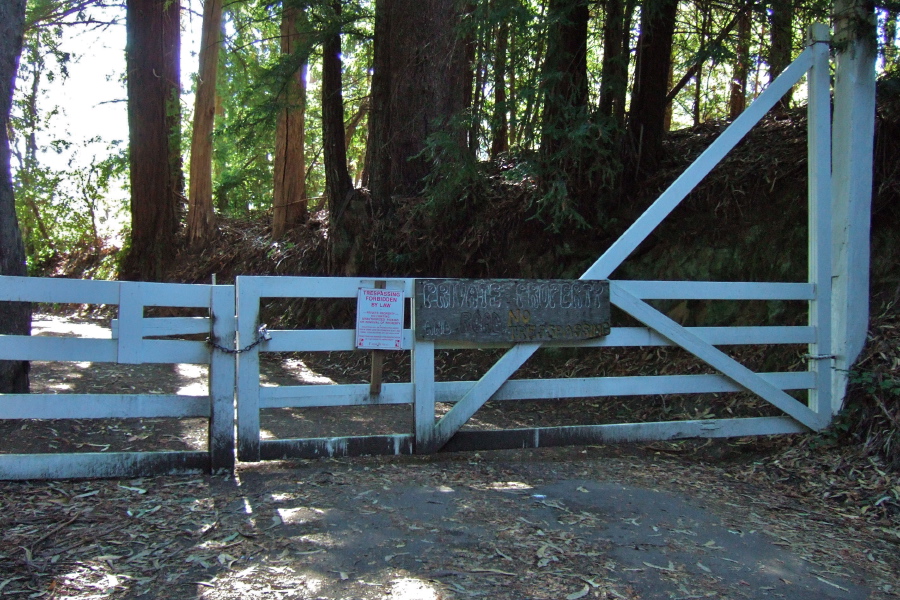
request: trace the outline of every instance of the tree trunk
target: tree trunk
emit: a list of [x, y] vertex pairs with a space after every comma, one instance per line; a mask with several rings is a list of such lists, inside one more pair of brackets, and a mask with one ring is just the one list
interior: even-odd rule
[[[15, 211], [15, 201], [10, 169], [9, 122], [15, 78], [22, 47], [26, 4], [25, 0], [6, 0], [0, 3], [0, 275], [26, 276], [27, 272], [25, 251]], [[31, 317], [31, 304], [22, 302], [0, 302], [0, 334], [15, 335], [30, 335]], [[0, 361], [0, 393], [27, 393], [29, 386], [29, 363], [25, 361]]]
[[744, 11], [739, 15], [736, 52], [731, 85], [729, 104], [729, 116], [733, 121], [746, 109], [747, 81], [750, 63], [750, 54], [749, 50], [751, 27], [751, 16], [749, 11]]
[[323, 43], [322, 116], [325, 174], [326, 179], [325, 192], [332, 227], [339, 225], [340, 216], [349, 195], [353, 188], [347, 166], [342, 78], [341, 43], [339, 17], [341, 9], [340, 1], [332, 2], [335, 19], [333, 30], [328, 33]]
[[129, 157], [131, 196], [131, 245], [122, 274], [125, 278], [154, 281], [161, 280], [170, 258], [178, 225], [178, 210], [183, 197], [183, 176], [181, 170], [180, 137], [180, 2], [176, 0], [126, 0], [126, 51], [128, 114], [130, 143]]
[[599, 114], [606, 119], [612, 119], [615, 113], [614, 106], [619, 97], [616, 92], [627, 87], [627, 75], [628, 57], [624, 43], [624, 9], [623, 0], [605, 0], [605, 19], [603, 27], [603, 57], [602, 61], [599, 103]]
[[305, 150], [306, 82], [306, 63], [307, 49], [299, 47], [303, 41], [297, 27], [297, 20], [304, 15], [297, 7], [285, 5], [282, 16], [280, 36], [282, 55], [291, 56], [288, 60], [297, 61], [298, 68], [285, 83], [281, 99], [283, 106], [279, 113], [276, 128], [276, 146], [274, 172], [273, 221], [273, 239], [279, 239], [288, 231], [305, 222], [307, 215], [306, 169]]
[[644, 4], [641, 16], [641, 30], [636, 53], [636, 67], [629, 118], [629, 131], [632, 179], [640, 172], [654, 170], [661, 156], [666, 107], [666, 102], [675, 20], [678, 4], [676, 0], [650, 0]]
[[501, 154], [507, 152], [509, 148], [509, 137], [506, 72], [507, 68], [507, 57], [509, 34], [509, 22], [505, 20], [498, 26], [496, 38], [494, 70], [494, 106], [491, 151], [491, 157], [495, 159]]
[[450, 122], [467, 107], [466, 81], [468, 81], [465, 44], [461, 43], [458, 32], [459, 4], [456, 0], [378, 0], [376, 4], [372, 94], [367, 155], [368, 185], [374, 207], [381, 214], [391, 214], [395, 196], [416, 197], [423, 193], [423, 178], [430, 172], [430, 161], [422, 154], [429, 136], [439, 133], [446, 134], [446, 140], [462, 152], [466, 151], [466, 130]]
[[589, 18], [588, 6], [584, 0], [551, 0], [548, 15], [552, 24], [548, 37], [548, 49], [544, 64], [543, 85], [545, 86], [541, 149], [544, 156], [550, 156], [558, 152], [565, 146], [569, 136], [569, 126], [574, 118], [581, 119], [587, 109], [588, 92], [587, 71], [587, 34]]
[[222, 0], [206, 0], [203, 14], [199, 60], [199, 68], [191, 147], [190, 170], [189, 205], [187, 235], [190, 244], [195, 247], [201, 247], [206, 245], [215, 229], [215, 215], [213, 205], [212, 174], [212, 138], [216, 109], [216, 85], [222, 14]]
[[[771, 41], [769, 59], [769, 78], [770, 84], [791, 63], [792, 44], [793, 10], [793, 0], [772, 0], [771, 21]], [[784, 95], [776, 106], [776, 111], [783, 112], [790, 107], [793, 87], [788, 93]]]

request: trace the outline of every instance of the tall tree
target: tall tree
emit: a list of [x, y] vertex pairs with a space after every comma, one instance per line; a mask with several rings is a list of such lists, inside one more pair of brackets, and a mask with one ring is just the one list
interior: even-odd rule
[[203, 245], [208, 241], [215, 229], [215, 216], [213, 204], [212, 173], [212, 135], [216, 112], [216, 87], [222, 18], [222, 0], [205, 0], [202, 22], [198, 75], [191, 146], [190, 169], [189, 204], [187, 234], [189, 242], [193, 245]]
[[733, 120], [743, 112], [746, 107], [747, 80], [750, 66], [750, 43], [751, 15], [749, 11], [742, 11], [739, 16], [735, 57], [732, 70], [732, 77], [729, 102], [729, 117]]
[[323, 45], [322, 90], [322, 119], [327, 202], [333, 225], [338, 220], [353, 186], [348, 171], [344, 119], [344, 106], [342, 90], [342, 72], [340, 23], [341, 5], [339, 0], [331, 2], [332, 15]]
[[429, 135], [442, 134], [445, 143], [463, 153], [466, 148], [466, 131], [451, 122], [466, 109], [466, 85], [468, 80], [464, 44], [459, 42], [460, 3], [455, 0], [376, 0], [372, 87], [367, 158], [368, 185], [374, 206], [381, 212], [392, 212], [394, 196], [418, 197], [423, 191], [423, 178], [430, 172], [430, 161], [423, 155]]
[[602, 118], [613, 120], [619, 130], [624, 128], [625, 107], [628, 83], [628, 71], [630, 59], [630, 40], [631, 18], [634, 8], [634, 0], [604, 0], [605, 16], [603, 23], [603, 51], [598, 112]]
[[123, 268], [123, 276], [145, 280], [161, 280], [173, 246], [178, 224], [178, 211], [183, 199], [183, 182], [180, 147], [180, 0], [126, 0], [126, 56], [129, 134], [130, 139], [129, 154], [131, 199], [131, 246]]
[[[771, 83], [791, 62], [793, 25], [793, 18], [794, 4], [793, 0], [772, 0], [771, 9], [770, 49], [769, 54], [769, 77]], [[782, 97], [777, 106], [779, 110], [783, 111], [790, 107], [792, 89]]]
[[276, 125], [276, 140], [274, 174], [273, 217], [273, 238], [277, 239], [306, 220], [307, 213], [306, 166], [305, 154], [306, 138], [305, 124], [306, 114], [306, 75], [308, 50], [298, 28], [298, 21], [305, 20], [305, 11], [286, 1], [283, 9], [280, 32], [281, 52], [288, 66], [289, 76], [285, 79], [280, 100], [282, 105]]
[[593, 160], [594, 149], [577, 133], [590, 131], [591, 114], [588, 106], [587, 41], [589, 12], [587, 0], [550, 0], [548, 14], [550, 26], [543, 76], [543, 108], [540, 152], [544, 163], [553, 173], [549, 178], [557, 180], [557, 189], [565, 188], [567, 197], [575, 203], [578, 211], [583, 213], [591, 199], [590, 164]]
[[491, 151], [491, 157], [495, 158], [509, 149], [509, 126], [508, 113], [509, 109], [507, 97], [507, 59], [510, 30], [508, 20], [504, 17], [497, 27], [496, 32], [494, 71], [494, 106]]
[[[652, 170], [656, 165], [662, 152], [666, 107], [666, 93], [668, 87], [675, 19], [678, 5], [677, 0], [648, 0], [642, 5], [640, 32], [636, 55], [636, 66], [629, 117], [629, 133], [632, 175], [644, 170]], [[625, 178], [634, 182], [634, 176]]]
[[[0, 275], [25, 276], [27, 272], [24, 247], [15, 211], [15, 200], [10, 171], [9, 121], [15, 77], [23, 43], [26, 0], [6, 0], [0, 3]], [[31, 307], [29, 303], [14, 302], [0, 302], [0, 334], [30, 335]], [[29, 382], [28, 375], [29, 363], [25, 361], [0, 361], [0, 393], [28, 393]]]

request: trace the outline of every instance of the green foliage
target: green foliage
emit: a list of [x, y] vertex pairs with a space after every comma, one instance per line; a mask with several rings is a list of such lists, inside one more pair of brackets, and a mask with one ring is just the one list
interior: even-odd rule
[[[117, 141], [106, 146], [107, 156], [93, 156], [86, 166], [80, 163], [80, 153], [66, 138], [66, 133], [54, 132], [54, 121], [59, 111], [57, 106], [43, 107], [47, 100], [43, 84], [59, 79], [67, 80], [70, 54], [60, 48], [61, 25], [45, 26], [31, 28], [26, 37], [10, 121], [11, 129], [12, 178], [16, 199], [16, 212], [25, 245], [30, 274], [39, 274], [58, 260], [83, 252], [96, 253], [104, 245], [103, 238], [111, 221], [119, 221], [121, 207], [107, 201], [109, 195], [121, 182], [128, 168], [125, 153]], [[67, 168], [60, 168], [42, 162], [41, 157], [47, 152], [59, 155], [65, 153], [69, 156]], [[56, 14], [50, 5], [38, 4], [29, 7], [31, 14]], [[61, 11], [71, 10], [71, 6], [60, 4], [56, 8]], [[42, 143], [51, 133], [60, 135]], [[88, 144], [99, 144], [99, 138], [93, 138]]]

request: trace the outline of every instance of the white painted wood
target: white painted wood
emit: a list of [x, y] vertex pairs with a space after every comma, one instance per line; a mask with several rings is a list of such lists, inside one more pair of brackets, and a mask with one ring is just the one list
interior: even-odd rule
[[616, 280], [619, 285], [633, 295], [642, 299], [684, 299], [737, 300], [812, 300], [815, 296], [815, 286], [811, 283], [732, 282], [678, 281], [628, 281]]
[[[741, 392], [745, 389], [721, 374], [703, 375], [640, 376], [537, 380], [507, 380], [490, 400], [505, 401], [645, 395]], [[260, 387], [260, 408], [295, 408], [411, 404], [413, 400], [413, 383], [408, 383], [383, 384], [382, 394], [373, 401], [366, 384]], [[759, 373], [760, 377], [780, 389], [809, 389], [815, 385], [814, 375], [806, 371], [779, 373]], [[434, 383], [434, 402], [455, 403], [476, 385], [474, 381], [456, 381]]]
[[70, 361], [85, 362], [116, 362], [117, 352], [117, 340], [107, 339], [14, 336], [2, 335], [0, 339], [0, 360]]
[[[235, 462], [235, 406], [236, 362], [233, 355], [217, 350], [213, 350], [210, 357], [209, 384], [210, 418], [208, 436], [208, 449], [210, 457], [210, 468], [212, 472], [229, 472], [233, 470]], [[234, 286], [211, 286], [209, 303], [213, 324], [211, 339], [224, 348], [233, 347], [236, 331], [235, 292]]]
[[116, 305], [119, 300], [119, 282], [109, 281], [27, 277], [0, 276], [0, 301], [23, 301], [68, 304], [103, 304]]
[[[327, 351], [348, 351], [355, 350], [355, 330], [351, 329], [343, 330], [273, 330], [269, 332], [273, 338], [265, 346], [264, 352], [285, 352], [306, 351], [310, 352]], [[410, 350], [412, 346], [412, 332], [408, 329], [404, 329], [402, 335], [402, 350]]]
[[138, 364], [142, 363], [143, 343], [143, 312], [144, 308], [142, 296], [142, 282], [120, 282], [119, 309], [118, 313], [119, 327], [117, 342], [117, 362], [121, 364]]
[[826, 426], [830, 420], [814, 412], [784, 392], [761, 378], [756, 374], [676, 323], [644, 302], [630, 294], [615, 283], [610, 284], [611, 302], [638, 320], [651, 327], [750, 391], [755, 393], [800, 422], [814, 430], [818, 430]]
[[[419, 340], [415, 344], [412, 355], [411, 373], [413, 392], [413, 402], [415, 445], [417, 453], [431, 453], [435, 451], [434, 440], [435, 411], [434, 350], [434, 341]], [[381, 391], [385, 392], [383, 384]]]
[[[375, 278], [319, 277], [261, 276], [242, 276], [241, 279], [245, 287], [251, 285], [260, 292], [260, 297], [269, 298], [292, 298], [296, 297], [319, 298], [356, 298], [358, 294], [358, 288], [367, 285], [374, 286]], [[386, 282], [387, 289], [403, 289], [406, 297], [412, 297], [413, 278], [404, 279], [378, 279]]]
[[[743, 327], [692, 327], [686, 328], [712, 345], [783, 344], [807, 344], [815, 340], [815, 328], [807, 326], [747, 326]], [[673, 343], [651, 329], [642, 327], [618, 327], [612, 329], [610, 334], [602, 338], [568, 342], [556, 341], [544, 342], [542, 347], [548, 348], [557, 347], [578, 347], [591, 348], [614, 347], [655, 346], [674, 346]], [[501, 348], [509, 348], [512, 344], [441, 341], [436, 343], [436, 349]]]
[[540, 348], [541, 344], [537, 343], [523, 343], [513, 347], [467, 392], [463, 398], [446, 413], [441, 418], [435, 426], [434, 449], [441, 449], [449, 440], [499, 388], [518, 368]]
[[875, 105], [875, 63], [874, 30], [862, 24], [870, 23], [874, 17], [869, 4], [855, 0], [836, 0], [834, 7], [836, 54], [834, 93], [833, 138], [833, 288], [832, 320], [833, 346], [836, 357], [833, 375], [833, 413], [842, 408], [849, 371], [864, 346], [868, 328], [869, 310], [870, 235]]
[[164, 394], [0, 394], [0, 419], [98, 419], [109, 418], [208, 417], [210, 412], [208, 397]]
[[829, 30], [827, 25], [817, 24], [810, 27], [809, 40], [814, 54], [813, 63], [808, 74], [808, 280], [815, 285], [815, 297], [809, 301], [808, 319], [810, 325], [816, 328], [817, 340], [809, 345], [809, 370], [816, 374], [816, 386], [809, 391], [808, 402], [810, 408], [825, 418], [831, 418], [832, 359], [831, 336], [832, 237], [831, 206], [831, 95], [829, 53]]
[[[143, 337], [156, 337], [182, 335], [209, 334], [211, 327], [211, 321], [209, 317], [157, 317], [143, 319]], [[113, 339], [118, 337], [118, 319], [112, 319], [110, 324]]]
[[580, 279], [607, 279], [615, 270], [721, 160], [807, 71], [812, 64], [813, 52], [808, 47], [770, 85], [669, 187], [585, 273]]
[[192, 307], [205, 308], [209, 307], [210, 286], [206, 284], [187, 284], [142, 282], [145, 306], [184, 307]]
[[[258, 461], [260, 456], [259, 381], [259, 345], [253, 349], [237, 355], [237, 409], [236, 413], [237, 425], [237, 458], [242, 461]], [[236, 285], [238, 338], [237, 343], [238, 348], [246, 347], [256, 339], [259, 325], [259, 310], [261, 289], [271, 284], [266, 280], [282, 278], [256, 277], [236, 277]]]
[[[696, 438], [715, 438], [796, 433], [808, 432], [807, 428], [788, 417], [761, 417], [757, 418], [721, 419], [642, 423], [551, 427], [497, 431], [465, 431], [458, 435], [463, 441], [478, 436], [480, 444], [491, 449], [532, 448], [579, 444], [596, 444]], [[464, 448], [468, 445], [458, 444]]]
[[[742, 327], [705, 327], [689, 328], [692, 332], [714, 345], [773, 344], [807, 344], [815, 340], [815, 328], [807, 326], [746, 326]], [[265, 345], [264, 352], [332, 351], [354, 351], [354, 329], [341, 330], [271, 330], [272, 340]], [[614, 328], [608, 336], [591, 340], [568, 342], [545, 342], [542, 347], [601, 347], [660, 346], [673, 345], [668, 340], [648, 328], [636, 327]], [[437, 341], [435, 349], [508, 348], [513, 344], [505, 343], [481, 343], [461, 341]], [[405, 351], [412, 347], [412, 331], [404, 330], [402, 346]]]
[[208, 470], [209, 458], [206, 452], [135, 452], [101, 453], [91, 452], [86, 453], [52, 454], [0, 454], [0, 480], [91, 478], [139, 477], [166, 474], [185, 474]]

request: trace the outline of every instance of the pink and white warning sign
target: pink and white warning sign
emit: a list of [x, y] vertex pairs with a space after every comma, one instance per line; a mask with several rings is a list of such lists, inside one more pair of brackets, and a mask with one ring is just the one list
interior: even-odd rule
[[356, 331], [356, 347], [362, 349], [381, 349], [398, 350], [402, 349], [404, 299], [402, 290], [360, 288], [358, 295]]

